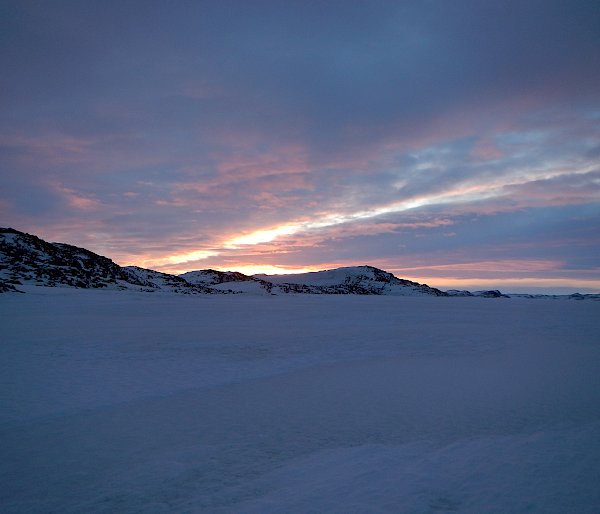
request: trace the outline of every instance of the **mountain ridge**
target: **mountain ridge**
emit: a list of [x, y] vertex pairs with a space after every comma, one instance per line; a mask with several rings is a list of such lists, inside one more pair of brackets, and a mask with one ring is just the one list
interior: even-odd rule
[[[365, 265], [361, 266], [346, 267], [301, 274], [279, 275], [271, 275], [259, 274], [250, 276], [235, 272], [224, 272], [213, 270], [203, 270], [187, 272], [180, 275], [191, 283], [206, 285], [223, 290], [252, 293], [256, 294], [262, 291], [268, 294], [346, 294], [416, 296], [424, 294], [439, 296], [448, 296], [443, 291], [426, 285], [398, 278], [389, 273], [374, 267]], [[329, 279], [333, 274], [335, 279]]]
[[50, 287], [73, 287], [83, 289], [115, 289], [122, 290], [131, 289], [143, 291], [167, 291], [187, 293], [210, 293], [217, 292], [200, 285], [193, 285], [175, 276], [149, 270], [142, 272], [143, 268], [123, 267], [115, 263], [110, 259], [83, 248], [63, 243], [50, 243], [36, 236], [10, 228], [0, 228], [0, 292], [19, 291], [18, 285], [36, 285]]
[[234, 271], [200, 270], [174, 275], [134, 266], [120, 266], [110, 259], [86, 249], [64, 243], [52, 243], [33, 235], [10, 228], [0, 228], [0, 292], [19, 291], [19, 286], [32, 285], [51, 287], [64, 287], [129, 290], [153, 292], [157, 291], [190, 294], [342, 294], [419, 296], [423, 295], [448, 296], [445, 292], [425, 285], [398, 278], [390, 273], [371, 266], [346, 267], [299, 275], [250, 276]]
[[[18, 286], [33, 285], [49, 287], [62, 287], [128, 290], [151, 292], [168, 292], [182, 294], [239, 294], [272, 295], [297, 294], [423, 296], [506, 298], [510, 296], [495, 290], [474, 292], [453, 290], [445, 291], [395, 276], [387, 271], [368, 265], [344, 267], [292, 275], [248, 275], [235, 271], [222, 271], [211, 269], [197, 270], [175, 275], [135, 266], [120, 266], [109, 258], [80, 247], [64, 243], [51, 243], [36, 236], [11, 228], [0, 228], [0, 292], [23, 292]], [[600, 299], [600, 295], [584, 295], [578, 293], [571, 295], [509, 295], [531, 298], [551, 298], [566, 297], [578, 300], [589, 298]]]

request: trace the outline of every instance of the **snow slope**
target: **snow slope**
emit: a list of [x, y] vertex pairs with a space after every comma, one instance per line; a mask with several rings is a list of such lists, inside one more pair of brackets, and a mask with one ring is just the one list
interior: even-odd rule
[[[201, 293], [214, 293], [214, 290], [201, 284], [191, 284], [183, 278], [177, 276], [135, 266], [128, 266], [121, 268], [126, 277], [126, 283], [121, 285], [125, 288], [152, 292], [157, 291], [190, 294]], [[134, 287], [142, 285], [142, 288]]]
[[274, 296], [214, 295], [208, 296], [31, 287], [25, 295], [0, 295], [0, 505], [3, 513], [329, 512], [478, 513], [483, 512], [596, 513], [600, 504], [600, 302], [513, 298], [496, 301], [479, 298], [302, 295]]
[[180, 275], [179, 276], [191, 284], [210, 285], [216, 285], [224, 283], [243, 282], [250, 282], [255, 280], [251, 277], [238, 272], [225, 271], [220, 271], [209, 269], [202, 270], [187, 272]]
[[193, 284], [200, 284], [224, 290], [254, 294], [270, 295], [289, 294], [349, 294], [372, 295], [417, 296], [429, 295], [446, 296], [444, 292], [426, 285], [398, 278], [391, 274], [377, 268], [369, 266], [354, 266], [301, 274], [273, 275], [255, 275], [251, 277], [235, 272], [223, 272], [212, 270], [199, 270], [185, 273], [179, 276]]
[[421, 296], [426, 295], [445, 296], [444, 292], [426, 285], [398, 278], [392, 274], [371, 266], [352, 266], [302, 274], [286, 275], [260, 275], [256, 276], [282, 288], [295, 285], [302, 286], [313, 286], [325, 289], [330, 288], [337, 288], [340, 293], [370, 294], [402, 296]]
[[183, 273], [178, 276], [195, 285], [202, 285], [219, 291], [237, 293], [256, 295], [266, 295], [271, 294], [273, 287], [271, 283], [257, 278], [245, 275], [239, 272], [225, 271], [220, 271], [209, 269]]

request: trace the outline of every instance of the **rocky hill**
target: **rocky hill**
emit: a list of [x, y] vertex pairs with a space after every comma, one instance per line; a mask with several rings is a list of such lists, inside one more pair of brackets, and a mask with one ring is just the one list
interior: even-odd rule
[[0, 228], [0, 292], [19, 290], [19, 286], [32, 285], [52, 287], [101, 288], [147, 291], [158, 291], [194, 294], [225, 293], [266, 294], [349, 294], [372, 295], [401, 295], [406, 296], [425, 295], [446, 296], [445, 292], [417, 283], [400, 279], [382, 270], [369, 266], [349, 267], [297, 275], [248, 276], [238, 272], [226, 272], [208, 269], [190, 272], [177, 276], [133, 266], [122, 267], [109, 259], [83, 248], [61, 243], [50, 243], [36, 236], [10, 228]]
[[140, 268], [121, 267], [109, 259], [82, 248], [62, 243], [49, 243], [35, 236], [9, 228], [0, 228], [0, 292], [19, 290], [19, 285], [33, 285], [51, 287], [100, 288], [119, 289], [133, 289], [149, 291], [167, 291], [191, 293], [205, 293], [216, 292], [211, 289], [200, 285], [193, 285], [178, 277]]

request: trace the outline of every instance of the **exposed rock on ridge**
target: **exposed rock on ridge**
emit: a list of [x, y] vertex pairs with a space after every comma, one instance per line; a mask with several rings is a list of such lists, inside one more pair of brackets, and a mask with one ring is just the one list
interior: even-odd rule
[[119, 266], [111, 260], [84, 249], [61, 243], [49, 243], [35, 236], [4, 227], [0, 232], [0, 276], [5, 284], [19, 285], [25, 282], [38, 285], [51, 286], [59, 285], [83, 288], [100, 288], [117, 285], [119, 280], [126, 281], [127, 277]]
[[9, 228], [0, 228], [0, 292], [18, 290], [19, 285], [35, 285], [51, 287], [100, 288], [119, 289], [135, 289], [149, 291], [163, 290], [187, 293], [205, 293], [216, 292], [211, 289], [200, 285], [192, 285], [178, 277], [136, 267], [122, 267], [107, 258], [82, 248], [62, 243], [49, 243], [35, 236]]

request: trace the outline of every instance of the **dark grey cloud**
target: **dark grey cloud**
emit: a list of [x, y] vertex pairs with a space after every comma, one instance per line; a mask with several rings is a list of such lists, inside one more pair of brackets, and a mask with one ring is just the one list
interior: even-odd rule
[[[7, 81], [8, 92], [31, 106], [61, 117], [68, 128], [76, 106], [95, 128], [99, 124], [91, 106], [102, 99], [125, 102], [146, 121], [162, 114], [187, 128], [196, 124], [252, 124], [272, 136], [283, 128], [295, 132], [290, 119], [306, 127], [305, 137], [316, 145], [321, 139], [336, 141], [344, 129], [398, 125], [405, 129], [459, 106], [531, 93], [587, 96], [599, 86], [600, 74], [597, 70], [600, 17], [594, 2], [427, 2], [218, 2], [108, 2], [101, 5], [94, 2], [9, 3], [5, 8], [3, 60], [11, 71]], [[211, 101], [177, 101], [173, 98], [187, 81], [203, 84]]]

